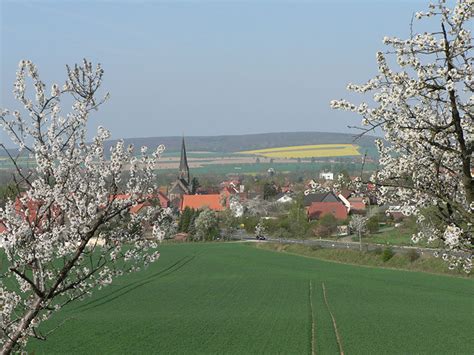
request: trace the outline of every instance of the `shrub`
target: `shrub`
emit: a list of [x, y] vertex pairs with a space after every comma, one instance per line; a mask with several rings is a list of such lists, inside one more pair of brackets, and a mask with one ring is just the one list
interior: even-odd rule
[[420, 258], [420, 255], [418, 251], [414, 249], [410, 249], [407, 253], [407, 257], [411, 263], [412, 262], [413, 262]]
[[385, 263], [386, 262], [391, 259], [394, 255], [395, 254], [391, 248], [386, 248], [383, 250], [382, 259]]
[[314, 229], [314, 234], [317, 236], [323, 237], [327, 237], [331, 235], [336, 232], [338, 223], [335, 217], [331, 214], [327, 214], [323, 216], [319, 219], [319, 220], [316, 227]]
[[375, 255], [382, 255], [383, 251], [381, 247], [376, 247], [373, 252]]
[[367, 228], [370, 234], [372, 234], [378, 232], [379, 228], [379, 219], [376, 215], [369, 218], [366, 224], [366, 228]]

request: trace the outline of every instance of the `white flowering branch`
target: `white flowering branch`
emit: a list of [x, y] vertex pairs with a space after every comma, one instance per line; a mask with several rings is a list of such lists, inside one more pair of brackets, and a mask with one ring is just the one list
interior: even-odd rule
[[[371, 182], [378, 187], [378, 196], [381, 203], [392, 202], [401, 203], [407, 213], [417, 215], [419, 225], [424, 221], [423, 208], [436, 205], [438, 219], [444, 223], [444, 229], [430, 228], [428, 236], [420, 232], [415, 239], [425, 238], [429, 240], [442, 239], [447, 250], [461, 250], [468, 256], [460, 261], [457, 257], [454, 262], [458, 266], [462, 265], [468, 272], [472, 267], [474, 208], [474, 180], [472, 176], [474, 144], [474, 89], [472, 21], [474, 14], [474, 0], [458, 0], [452, 10], [446, 6], [446, 1], [441, 0], [436, 4], [430, 4], [429, 11], [417, 13], [416, 18], [434, 17], [439, 19], [439, 31], [414, 34], [407, 40], [385, 37], [384, 43], [394, 48], [386, 53], [378, 52], [377, 59], [379, 74], [364, 85], [348, 84], [348, 90], [363, 94], [371, 92], [376, 105], [373, 109], [366, 102], [356, 105], [344, 100], [332, 100], [331, 107], [356, 112], [362, 116], [363, 133], [379, 129], [383, 130], [388, 146], [379, 140], [377, 144], [380, 155], [381, 169], [372, 176]], [[393, 56], [400, 69], [394, 71], [388, 63]]]
[[[111, 148], [109, 156], [104, 152], [104, 144], [111, 132], [100, 126], [92, 142], [87, 142], [87, 125], [91, 111], [96, 111], [108, 98], [108, 94], [102, 99], [97, 98], [103, 78], [103, 69], [84, 60], [83, 64], [67, 68], [67, 79], [63, 87], [53, 83], [49, 96], [45, 90], [45, 85], [40, 79], [36, 66], [30, 61], [20, 61], [13, 93], [23, 107], [23, 112], [0, 109], [0, 125], [18, 148], [18, 154], [14, 154], [3, 146], [15, 168], [17, 188], [23, 193], [15, 200], [9, 200], [0, 210], [0, 221], [6, 230], [0, 233], [0, 251], [6, 255], [8, 266], [0, 275], [0, 333], [2, 337], [2, 354], [24, 347], [29, 337], [43, 338], [38, 329], [39, 324], [67, 304], [88, 295], [96, 288], [110, 284], [115, 277], [127, 272], [136, 271], [159, 258], [157, 247], [164, 234], [160, 226], [169, 211], [161, 209], [155, 199], [156, 186], [155, 165], [164, 148], [160, 145], [150, 157], [143, 147], [137, 157], [132, 146], [126, 148], [121, 140]], [[19, 160], [25, 157], [35, 162], [33, 169], [24, 169]], [[61, 104], [72, 102], [72, 111], [64, 114]], [[146, 203], [148, 207], [139, 213], [131, 213], [131, 209]], [[34, 88], [34, 99], [30, 97], [26, 87], [30, 81]]]

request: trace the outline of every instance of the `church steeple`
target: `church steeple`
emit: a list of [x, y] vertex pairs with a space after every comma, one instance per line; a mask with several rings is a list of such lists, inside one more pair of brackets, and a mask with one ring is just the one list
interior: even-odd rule
[[190, 177], [189, 168], [187, 160], [187, 159], [184, 136], [183, 135], [182, 141], [181, 152], [181, 156], [179, 170], [179, 176], [178, 174], [179, 179], [183, 179], [189, 186], [190, 182]]

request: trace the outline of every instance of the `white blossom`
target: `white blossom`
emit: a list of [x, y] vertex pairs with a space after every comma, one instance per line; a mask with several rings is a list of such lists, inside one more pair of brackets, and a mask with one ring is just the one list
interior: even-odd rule
[[[162, 223], [169, 211], [151, 204], [157, 190], [155, 171], [157, 161], [165, 148], [161, 146], [149, 157], [143, 147], [139, 158], [120, 141], [113, 146], [109, 155], [104, 152], [104, 143], [112, 134], [105, 128], [100, 126], [91, 142], [86, 141], [89, 115], [107, 99], [96, 98], [102, 81], [103, 71], [100, 65], [94, 67], [86, 60], [80, 65], [68, 67], [66, 84], [60, 89], [57, 84], [52, 84], [50, 97], [46, 92], [35, 65], [31, 61], [25, 60], [20, 62], [13, 91], [16, 98], [27, 113], [0, 109], [0, 126], [23, 152], [35, 161], [34, 167], [27, 172], [19, 166], [15, 174], [23, 191], [17, 199], [8, 201], [0, 210], [0, 220], [7, 230], [0, 234], [0, 246], [8, 263], [0, 275], [0, 334], [3, 353], [24, 347], [29, 337], [39, 334], [37, 326], [66, 304], [89, 295], [95, 288], [109, 285], [116, 277], [128, 272], [136, 271], [159, 258], [158, 244], [166, 231]], [[63, 115], [60, 103], [68, 94], [73, 96], [72, 111]], [[32, 78], [34, 98], [30, 98], [26, 83], [26, 77]], [[146, 203], [148, 207], [137, 213], [130, 213], [130, 209]], [[35, 311], [35, 317], [28, 317], [30, 308]]]
[[[425, 238], [430, 241], [442, 239], [448, 251], [461, 251], [469, 257], [454, 262], [448, 257], [450, 264], [462, 265], [466, 261], [465, 269], [470, 271], [473, 237], [474, 184], [472, 175], [474, 146], [474, 99], [472, 25], [474, 13], [474, 0], [458, 0], [451, 10], [443, 0], [431, 5], [427, 11], [415, 13], [415, 18], [437, 17], [439, 27], [433, 32], [414, 33], [407, 40], [389, 36], [383, 37], [383, 43], [391, 48], [387, 53], [377, 52], [378, 76], [361, 85], [349, 84], [348, 89], [357, 93], [373, 93], [374, 108], [364, 104], [355, 105], [343, 99], [329, 102], [332, 108], [357, 112], [361, 115], [364, 132], [384, 132], [384, 139], [376, 142], [379, 153], [380, 167], [369, 180], [376, 186], [379, 203], [396, 203], [400, 205], [404, 214], [419, 217], [426, 208], [431, 207], [435, 209], [443, 227], [427, 228], [412, 237], [415, 242]], [[399, 68], [394, 69], [395, 62]]]

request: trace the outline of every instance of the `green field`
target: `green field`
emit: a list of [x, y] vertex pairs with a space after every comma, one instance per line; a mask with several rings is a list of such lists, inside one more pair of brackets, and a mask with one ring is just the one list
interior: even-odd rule
[[[191, 168], [191, 173], [195, 176], [211, 174], [221, 175], [230, 174], [266, 174], [269, 168], [273, 168], [276, 173], [288, 173], [317, 172], [324, 170], [332, 170], [336, 171], [345, 170], [349, 172], [360, 172], [361, 164], [346, 162], [348, 163], [329, 163], [331, 162], [326, 163], [316, 162], [317, 163], [303, 162], [299, 163], [295, 162], [281, 163], [270, 163], [266, 162], [246, 164], [211, 164], [200, 167], [195, 167]], [[164, 173], [175, 172], [177, 169], [158, 169], [156, 173]], [[366, 170], [376, 169], [377, 165], [373, 164], [365, 164]]]
[[66, 309], [42, 329], [46, 331], [60, 322], [67, 320], [46, 342], [32, 340], [27, 350], [37, 353], [88, 353], [92, 354], [139, 353], [222, 353], [245, 354], [256, 353], [311, 354], [313, 346], [316, 354], [336, 354], [338, 349], [332, 320], [323, 296], [322, 283], [326, 288], [327, 302], [336, 322], [343, 349], [346, 354], [419, 353], [440, 354], [469, 354], [474, 347], [472, 335], [472, 320], [474, 284], [468, 279], [384, 269], [352, 266], [258, 249], [248, 245], [231, 243], [163, 245], [161, 259], [145, 271], [118, 279], [113, 285], [96, 293], [94, 297]]

